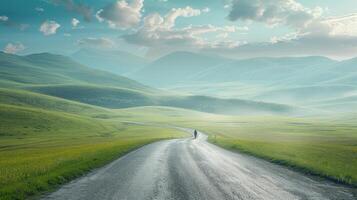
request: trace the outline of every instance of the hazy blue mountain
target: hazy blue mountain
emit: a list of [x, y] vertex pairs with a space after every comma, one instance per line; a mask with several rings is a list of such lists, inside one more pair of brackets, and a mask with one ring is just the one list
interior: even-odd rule
[[82, 49], [78, 51], [71, 56], [74, 60], [86, 66], [97, 69], [103, 70], [117, 74], [123, 75], [134, 72], [150, 63], [147, 59], [122, 51], [98, 50], [94, 49], [90, 49], [86, 48], [87, 49]]
[[326, 83], [333, 84], [339, 84], [356, 85], [357, 83], [357, 58], [353, 58], [355, 59], [352, 59], [340, 62], [336, 64], [331, 67], [330, 71], [338, 75], [326, 81]]
[[259, 84], [261, 83], [270, 85], [281, 81], [287, 79], [292, 76], [295, 76], [298, 72], [311, 70], [312, 71], [323, 66], [327, 66], [335, 63], [335, 61], [322, 57], [309, 57], [293, 58], [287, 57], [289, 58], [254, 58], [252, 59], [240, 60], [222, 65], [214, 69], [207, 71], [197, 78], [202, 81], [211, 82], [231, 82], [235, 81]]
[[[275, 58], [258, 58], [239, 60], [233, 60], [220, 57], [215, 57], [193, 53], [185, 52], [175, 52], [159, 59], [134, 73], [128, 76], [143, 83], [160, 87], [185, 86], [189, 85], [194, 86], [205, 84], [235, 82], [253, 84], [261, 84], [270, 85], [283, 83], [295, 86], [298, 84], [311, 84], [316, 82], [329, 80], [335, 76], [328, 70], [331, 65], [336, 64], [336, 61], [323, 57], [297, 57]], [[325, 79], [314, 79], [318, 73], [327, 74]], [[313, 77], [307, 81], [305, 77]]]
[[345, 60], [338, 63], [331, 68], [331, 70], [335, 70], [341, 73], [352, 73], [357, 72], [357, 58], [352, 58], [354, 59]]
[[232, 60], [220, 57], [216, 57], [204, 55], [188, 52], [175, 52], [162, 57], [143, 68], [129, 75], [129, 77], [149, 85], [159, 87], [164, 87], [180, 83], [184, 83], [188, 81], [194, 80], [199, 74], [218, 66], [222, 64], [232, 62]]

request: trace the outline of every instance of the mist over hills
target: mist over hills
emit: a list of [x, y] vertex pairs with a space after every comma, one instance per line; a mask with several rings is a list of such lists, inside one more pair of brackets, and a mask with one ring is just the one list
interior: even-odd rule
[[[163, 57], [151, 63], [133, 74], [129, 74], [129, 77], [149, 85], [166, 89], [184, 92], [194, 94], [228, 98], [239, 98], [260, 101], [305, 106], [317, 105], [321, 100], [321, 103], [332, 99], [335, 103], [325, 107], [335, 111], [340, 107], [343, 101], [351, 95], [355, 94], [357, 90], [357, 58], [343, 61], [338, 61], [323, 57], [316, 56], [304, 57], [260, 58], [256, 58], [240, 60], [235, 60], [218, 57], [210, 57], [206, 55], [184, 52], [176, 52]], [[351, 109], [355, 107], [354, 97], [349, 102]]]
[[[235, 60], [218, 57], [212, 57], [195, 53], [181, 52], [175, 52], [159, 59], [153, 62], [134, 73], [128, 76], [147, 84], [162, 87], [178, 85], [189, 82], [204, 83], [212, 83], [235, 82], [272, 85], [273, 84], [278, 84], [285, 80], [293, 78], [298, 78], [290, 84], [314, 84], [320, 81], [315, 79], [308, 82], [302, 76], [302, 74], [314, 76], [329, 69], [335, 64], [342, 64], [338, 62], [324, 57], [300, 57], [270, 58], [256, 58], [240, 60]], [[158, 74], [166, 76], [160, 78]]]
[[296, 101], [296, 103], [302, 102], [304, 103], [317, 101], [323, 99], [334, 98], [339, 97], [346, 96], [350, 93], [357, 90], [357, 86], [347, 85], [319, 85], [315, 86], [309, 86], [295, 87], [280, 89], [276, 89], [269, 91], [264, 92], [253, 99], [260, 100], [271, 101], [275, 102], [279, 102]]

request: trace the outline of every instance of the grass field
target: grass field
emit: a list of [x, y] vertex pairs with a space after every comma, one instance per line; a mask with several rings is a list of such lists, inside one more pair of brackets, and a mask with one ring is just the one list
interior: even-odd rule
[[[35, 197], [43, 192], [48, 191], [85, 173], [92, 169], [103, 165], [140, 146], [159, 140], [187, 136], [187, 134], [177, 130], [155, 126], [132, 124], [124, 122], [126, 117], [110, 118], [112, 112], [108, 110], [41, 95], [25, 93], [27, 98], [22, 98], [23, 92], [11, 92], [7, 90], [1, 90], [0, 97], [1, 102], [0, 107], [0, 196], [0, 200], [25, 199]], [[47, 102], [46, 104], [38, 103], [42, 101]], [[105, 119], [100, 116], [109, 116]]]
[[270, 118], [244, 119], [235, 121], [231, 123], [204, 125], [206, 126], [201, 129], [210, 134], [209, 141], [225, 148], [233, 150], [237, 150], [247, 153], [272, 161], [272, 162], [292, 167], [307, 173], [318, 175], [331, 179], [335, 181], [357, 186], [357, 127], [353, 124], [342, 124], [326, 122], [296, 119]]
[[[133, 118], [144, 120], [150, 120], [156, 123], [161, 122], [198, 129], [208, 134], [210, 142], [231, 150], [236, 150], [257, 156], [279, 164], [291, 167], [307, 173], [321, 176], [346, 184], [357, 186], [357, 118], [333, 118], [331, 119], [275, 117], [271, 116], [253, 117], [238, 117], [207, 114], [185, 110], [181, 110], [166, 108], [161, 108], [147, 107], [139, 109], [126, 109], [127, 115], [131, 114]], [[155, 118], [152, 113], [157, 115]]]

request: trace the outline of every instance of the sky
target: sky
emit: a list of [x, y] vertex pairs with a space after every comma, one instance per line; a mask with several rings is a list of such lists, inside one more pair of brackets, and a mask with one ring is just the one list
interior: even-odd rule
[[70, 55], [83, 48], [92, 48], [104, 51], [120, 50], [143, 56], [154, 58], [176, 51], [188, 51], [225, 56], [235, 58], [259, 57], [308, 56], [325, 56], [337, 59], [345, 59], [357, 57], [357, 0], [200, 0], [0, 0], [0, 49], [6, 53], [19, 54], [27, 54], [43, 52], [47, 52]]

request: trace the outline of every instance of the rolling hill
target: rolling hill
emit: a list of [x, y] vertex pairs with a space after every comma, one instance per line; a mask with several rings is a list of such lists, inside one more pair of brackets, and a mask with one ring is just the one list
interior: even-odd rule
[[0, 89], [0, 167], [1, 171], [0, 180], [0, 199], [38, 199], [43, 193], [57, 189], [59, 185], [66, 183], [92, 170], [105, 165], [125, 154], [146, 144], [165, 139], [169, 139], [186, 136], [186, 134], [168, 127], [144, 126], [129, 124], [122, 121], [128, 120], [128, 115], [118, 115], [119, 111], [113, 111], [62, 99], [11, 88], [12, 89]]
[[31, 135], [36, 136], [48, 134], [58, 135], [62, 133], [66, 133], [70, 135], [73, 132], [88, 131], [92, 128], [96, 128], [96, 130], [99, 130], [98, 126], [92, 123], [94, 122], [88, 118], [70, 114], [62, 112], [58, 112], [48, 111], [40, 109], [18, 106], [2, 105], [1, 103], [0, 108], [0, 118], [2, 123], [0, 131], [0, 137], [6, 137], [13, 136], [20, 137], [27, 136]]
[[131, 107], [142, 106], [155, 105], [155, 96], [140, 91], [127, 89], [123, 88], [109, 87], [98, 86], [88, 85], [55, 85], [51, 86], [38, 86], [25, 88], [31, 91], [44, 94], [61, 98], [75, 101], [98, 106], [109, 108], [126, 108]]
[[63, 112], [75, 114], [90, 115], [93, 113], [109, 113], [110, 111], [101, 107], [98, 107], [67, 100], [64, 99], [32, 92], [22, 90], [10, 89], [6, 89], [0, 88], [0, 104], [7, 105], [22, 107], [26, 107], [40, 109], [50, 111]]
[[141, 90], [150, 90], [150, 88], [130, 79], [103, 71], [89, 68], [82, 65], [65, 56], [50, 54], [48, 53], [34, 54], [26, 56], [22, 56], [12, 55], [0, 52], [0, 83], [2, 87], [13, 86], [18, 86], [22, 85], [26, 86], [31, 85], [58, 84], [92, 84], [127, 88]]

